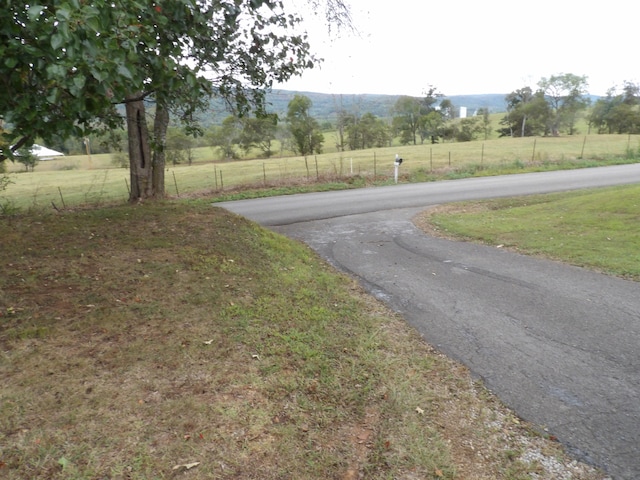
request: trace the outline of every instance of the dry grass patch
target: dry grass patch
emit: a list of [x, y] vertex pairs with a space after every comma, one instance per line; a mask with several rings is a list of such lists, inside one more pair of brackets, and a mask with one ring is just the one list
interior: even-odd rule
[[8, 217], [0, 227], [2, 237], [0, 295], [0, 477], [11, 479], [133, 479], [178, 478], [204, 479], [359, 478], [528, 478], [529, 473], [543, 472], [544, 478], [568, 478], [549, 475], [540, 459], [557, 459], [558, 464], [575, 470], [573, 478], [600, 479], [599, 473], [565, 458], [558, 444], [536, 435], [471, 378], [467, 370], [428, 347], [406, 323], [363, 292], [352, 280], [337, 274], [308, 249], [219, 209], [176, 202], [72, 212], [51, 216]]

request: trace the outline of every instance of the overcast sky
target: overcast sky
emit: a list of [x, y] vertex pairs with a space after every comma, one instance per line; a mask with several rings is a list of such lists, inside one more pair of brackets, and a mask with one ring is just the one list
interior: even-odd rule
[[[335, 94], [396, 94], [420, 96], [431, 84], [446, 95], [494, 93], [508, 93], [527, 85], [534, 87], [541, 78], [563, 73], [588, 76], [590, 94], [604, 95], [608, 89], [626, 80], [637, 83], [640, 76], [637, 24], [640, 5], [630, 0], [610, 0], [599, 2], [586, 2], [582, 0], [537, 0], [533, 2], [518, 2], [507, 0], [347, 0], [352, 7], [352, 18], [360, 34], [329, 35], [324, 20], [305, 12], [306, 27], [313, 50], [325, 60], [321, 65], [277, 88]], [[300, 12], [304, 0], [290, 0]]]

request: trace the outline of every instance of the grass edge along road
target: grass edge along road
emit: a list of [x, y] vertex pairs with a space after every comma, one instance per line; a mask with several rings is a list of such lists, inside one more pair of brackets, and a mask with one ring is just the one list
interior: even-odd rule
[[470, 377], [468, 370], [427, 346], [413, 329], [343, 275], [337, 273], [306, 247], [204, 202], [174, 201], [51, 214], [6, 217], [0, 225], [3, 247], [0, 254], [0, 412], [0, 474], [7, 479], [170, 478], [318, 478], [524, 479], [535, 473], [544, 478], [602, 479], [604, 475], [567, 457], [553, 438], [528, 426]]
[[536, 195], [443, 205], [426, 211], [418, 217], [417, 222], [424, 230], [433, 235], [481, 242], [490, 245], [513, 249], [521, 253], [548, 258], [633, 280], [640, 281], [640, 185], [630, 185], [562, 193]]

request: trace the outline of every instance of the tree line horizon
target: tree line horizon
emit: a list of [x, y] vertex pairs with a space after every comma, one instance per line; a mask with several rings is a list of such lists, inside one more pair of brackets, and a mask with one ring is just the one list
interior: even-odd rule
[[[172, 164], [193, 163], [193, 148], [199, 146], [212, 146], [217, 148], [222, 159], [231, 161], [258, 149], [260, 158], [268, 158], [278, 153], [282, 155], [285, 150], [304, 156], [322, 152], [324, 141], [322, 131], [335, 131], [337, 151], [354, 150], [390, 146], [395, 139], [402, 145], [432, 143], [443, 141], [465, 142], [488, 137], [494, 129], [490, 119], [490, 107], [476, 107], [472, 117], [458, 118], [458, 106], [434, 87], [430, 87], [423, 97], [391, 96], [395, 101], [389, 108], [389, 116], [381, 117], [366, 110], [366, 103], [341, 105], [333, 99], [333, 122], [326, 118], [323, 123], [312, 115], [313, 103], [307, 95], [292, 92], [285, 114], [268, 113], [260, 116], [251, 115], [243, 116], [227, 115], [218, 126], [214, 124], [201, 131], [200, 139], [189, 136], [177, 126], [168, 128], [166, 159]], [[541, 79], [536, 91], [527, 85], [504, 96], [505, 114], [496, 130], [500, 136], [520, 137], [525, 136], [550, 136], [575, 133], [576, 121], [585, 117], [590, 128], [599, 133], [640, 133], [640, 86], [625, 81], [621, 90], [610, 89], [606, 97], [597, 97], [595, 103], [586, 91], [586, 78], [570, 74], [560, 74]], [[126, 166], [127, 159], [119, 155], [119, 161]], [[273, 149], [277, 141], [279, 152]]]

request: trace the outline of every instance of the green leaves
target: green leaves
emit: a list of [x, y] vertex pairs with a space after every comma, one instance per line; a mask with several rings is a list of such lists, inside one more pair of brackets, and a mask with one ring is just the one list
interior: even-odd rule
[[117, 73], [127, 79], [132, 80], [133, 80], [133, 76], [131, 72], [127, 67], [127, 66], [123, 64], [119, 64], [117, 67]]
[[18, 63], [18, 60], [15, 58], [9, 57], [4, 59], [4, 63], [7, 68], [12, 69], [16, 67]]
[[51, 46], [53, 50], [57, 50], [61, 48], [64, 43], [64, 37], [59, 33], [57, 33], [51, 36]]
[[58, 79], [66, 76], [66, 70], [63, 65], [57, 64], [51, 64], [46, 67], [46, 71], [49, 78], [49, 79], [54, 80], [58, 78]]
[[41, 5], [35, 5], [29, 7], [27, 13], [28, 17], [30, 21], [35, 21], [39, 18], [45, 7]]
[[[213, 91], [239, 111], [246, 111], [264, 100], [252, 90], [268, 87], [276, 80], [283, 81], [311, 66], [313, 62], [305, 37], [293, 33], [298, 18], [284, 13], [281, 2], [269, 0], [231, 1], [167, 0], [152, 2], [144, 0], [35, 0], [29, 4], [3, 1], [3, 13], [0, 18], [0, 77], [5, 80], [0, 96], [0, 111], [6, 119], [11, 119], [14, 135], [46, 138], [71, 135], [79, 128], [96, 129], [102, 120], [111, 125], [113, 105], [133, 92], [154, 92], [157, 100], [176, 107], [185, 119], [203, 104], [204, 97]], [[204, 78], [203, 71], [209, 72], [208, 79]]]
[[71, 10], [70, 6], [66, 5], [61, 5], [56, 11], [56, 16], [57, 20], [62, 22], [65, 21], [69, 21], [71, 18]]

